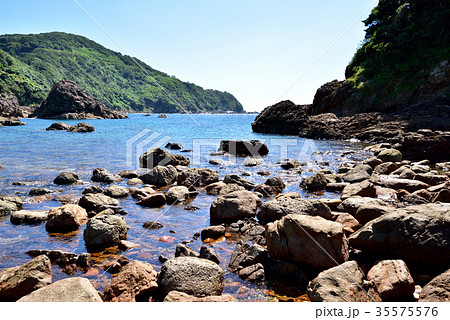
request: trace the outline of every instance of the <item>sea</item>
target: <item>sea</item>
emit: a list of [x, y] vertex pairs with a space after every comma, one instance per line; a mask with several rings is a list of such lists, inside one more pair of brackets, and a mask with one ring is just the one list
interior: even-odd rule
[[[309, 193], [298, 187], [302, 179], [321, 169], [336, 171], [340, 163], [348, 161], [358, 161], [365, 157], [364, 145], [355, 141], [325, 141], [306, 139], [295, 136], [253, 133], [250, 125], [255, 119], [255, 114], [168, 114], [166, 118], [159, 118], [157, 114], [129, 114], [129, 119], [117, 120], [82, 120], [96, 128], [94, 133], [73, 133], [62, 131], [45, 131], [56, 120], [24, 119], [25, 126], [0, 128], [0, 162], [3, 168], [0, 172], [0, 194], [23, 196], [25, 210], [47, 210], [61, 205], [61, 199], [76, 201], [86, 187], [93, 185], [108, 187], [90, 180], [94, 168], [104, 168], [115, 174], [125, 170], [146, 171], [139, 168], [139, 156], [146, 151], [156, 147], [164, 148], [168, 142], [181, 143], [184, 150], [169, 150], [190, 158], [192, 167], [203, 167], [217, 170], [221, 179], [228, 174], [238, 174], [255, 183], [262, 183], [269, 177], [280, 176], [287, 186], [284, 192], [296, 192], [305, 198], [338, 198], [340, 194], [329, 192]], [[186, 204], [182, 204], [153, 209], [140, 207], [132, 197], [120, 199], [120, 205], [128, 214], [123, 216], [129, 228], [127, 240], [141, 246], [125, 253], [128, 258], [148, 262], [158, 271], [161, 266], [158, 256], [173, 257], [176, 245], [184, 241], [191, 241], [188, 246], [198, 251], [203, 243], [201, 239], [193, 240], [193, 235], [210, 225], [209, 208], [216, 196], [208, 195], [199, 187], [199, 196], [189, 203], [200, 208], [194, 211], [183, 210]], [[62, 250], [79, 254], [86, 251], [83, 239], [84, 226], [77, 231], [68, 234], [48, 233], [44, 225], [12, 225], [9, 217], [0, 217], [0, 269], [17, 266], [31, 260], [26, 251], [33, 249]], [[305, 288], [293, 286], [289, 283], [268, 282], [260, 287], [244, 281], [228, 270], [228, 263], [238, 237], [222, 238], [211, 244], [220, 258], [222, 267], [225, 271], [225, 293], [229, 293], [240, 301], [302, 300], [305, 296]], [[93, 254], [94, 264], [90, 270], [67, 273], [59, 266], [52, 264], [53, 282], [71, 276], [87, 277], [100, 292], [113, 276], [103, 271], [104, 265], [124, 253], [116, 248], [111, 248], [103, 252]], [[259, 158], [262, 164], [252, 167], [243, 166], [244, 158], [240, 157], [215, 155], [221, 140], [259, 140], [267, 144], [270, 151], [268, 155]], [[82, 183], [69, 186], [60, 186], [53, 184], [53, 179], [62, 171], [73, 171], [82, 179]], [[300, 170], [283, 170], [279, 163], [285, 159], [295, 159], [302, 165]], [[53, 194], [31, 197], [27, 193], [35, 187], [52, 189]], [[157, 230], [146, 230], [141, 226], [148, 220], [159, 221], [164, 227]], [[218, 165], [209, 164], [210, 159], [217, 159], [222, 162]], [[269, 171], [271, 176], [260, 176], [259, 171]], [[82, 121], [68, 120], [67, 124], [74, 125]], [[128, 187], [125, 180], [116, 184]]]

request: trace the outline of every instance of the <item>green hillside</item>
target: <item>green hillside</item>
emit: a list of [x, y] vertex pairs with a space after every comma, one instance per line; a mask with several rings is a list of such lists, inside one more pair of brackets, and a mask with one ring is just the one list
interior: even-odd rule
[[[124, 110], [164, 112], [182, 112], [179, 108], [146, 73], [133, 62], [132, 58], [110, 50], [84, 37], [60, 32], [53, 32], [33, 35], [6, 35], [0, 36], [0, 93], [13, 92], [18, 98], [21, 105], [39, 104], [47, 95], [53, 84], [61, 80], [70, 80], [76, 82], [80, 87], [112, 109]], [[171, 94], [185, 109], [194, 112], [209, 112], [228, 111], [243, 112], [243, 107], [234, 96], [228, 93], [215, 90], [206, 90], [194, 84], [183, 82], [174, 77], [154, 69], [138, 60], [139, 64]]]

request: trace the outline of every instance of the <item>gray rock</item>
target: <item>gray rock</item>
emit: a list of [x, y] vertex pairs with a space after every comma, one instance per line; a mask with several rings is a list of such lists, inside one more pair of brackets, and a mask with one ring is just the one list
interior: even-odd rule
[[346, 199], [342, 201], [342, 203], [336, 208], [340, 211], [348, 212], [354, 216], [356, 215], [356, 213], [360, 207], [365, 205], [370, 206], [387, 206], [387, 203], [380, 199], [371, 198], [369, 197], [354, 196]]
[[187, 187], [196, 186], [194, 187], [202, 186], [206, 186], [215, 182], [219, 182], [219, 177], [217, 171], [211, 169], [203, 168], [192, 168], [187, 170], [180, 173], [178, 177], [178, 185], [182, 185]]
[[42, 188], [33, 188], [29, 191], [28, 195], [31, 196], [40, 196], [51, 193], [54, 191], [48, 189]]
[[229, 265], [230, 269], [234, 272], [246, 267], [259, 263], [265, 264], [268, 258], [268, 252], [265, 248], [260, 245], [256, 244], [251, 245], [247, 243], [244, 244], [241, 240], [236, 245], [230, 258]]
[[115, 198], [119, 198], [126, 197], [129, 195], [129, 191], [127, 188], [115, 185], [112, 185], [104, 191], [104, 194], [110, 197]]
[[161, 223], [154, 221], [146, 221], [143, 225], [143, 226], [145, 229], [154, 230], [158, 229], [163, 228], [163, 225]]
[[256, 215], [257, 207], [259, 199], [256, 195], [249, 191], [236, 191], [223, 196], [220, 196], [212, 202], [210, 209], [210, 219], [213, 221], [226, 221], [235, 220], [247, 217], [252, 217]]
[[252, 190], [255, 186], [255, 184], [235, 174], [228, 174], [230, 175], [226, 175], [223, 182], [227, 184], [236, 184], [243, 187], [248, 190]]
[[265, 281], [265, 272], [264, 267], [262, 264], [258, 263], [244, 268], [238, 271], [238, 274], [240, 278], [246, 281], [247, 281], [258, 284], [263, 284]]
[[220, 264], [220, 261], [218, 256], [214, 249], [210, 247], [211, 246], [205, 244], [200, 248], [200, 252], [199, 256], [200, 258], [209, 260], [215, 263]]
[[80, 181], [79, 177], [74, 173], [70, 172], [61, 172], [53, 181], [54, 183], [58, 185], [67, 185], [76, 183]]
[[402, 153], [399, 151], [395, 149], [387, 149], [382, 151], [377, 155], [378, 159], [382, 160], [384, 162], [401, 162], [402, 160]]
[[102, 249], [119, 244], [120, 240], [126, 240], [127, 234], [127, 225], [123, 218], [117, 216], [111, 215], [103, 215], [101, 216], [97, 216], [89, 220], [84, 231], [84, 238], [86, 246], [89, 250], [93, 250]]
[[65, 123], [61, 122], [56, 122], [58, 123], [54, 123], [44, 130], [49, 131], [60, 131], [64, 130], [65, 131], [70, 130], [71, 126]]
[[284, 196], [274, 200], [263, 203], [257, 215], [258, 220], [263, 224], [277, 220], [289, 214], [297, 214], [313, 216], [320, 216], [326, 219], [331, 219], [331, 211], [329, 207], [320, 201], [312, 199], [292, 198]]
[[20, 299], [18, 302], [103, 302], [99, 294], [88, 279], [79, 277], [69, 278], [58, 281], [43, 288], [39, 289]]
[[200, 297], [215, 295], [220, 295], [224, 287], [224, 272], [217, 264], [209, 260], [193, 257], [180, 257], [166, 261], [162, 266], [159, 278], [159, 289], [163, 296], [167, 295], [171, 291], [177, 291]]
[[118, 206], [120, 204], [118, 200], [103, 194], [94, 194], [90, 193], [92, 194], [87, 194], [82, 197], [79, 201], [79, 206], [83, 208], [88, 212], [92, 211], [97, 213], [107, 208], [108, 207], [114, 206]]
[[382, 256], [388, 252], [395, 255], [405, 261], [425, 264], [430, 267], [439, 267], [450, 263], [450, 217], [447, 212], [450, 212], [450, 204], [425, 204], [398, 209], [369, 222], [355, 233], [350, 236], [350, 245], [354, 248], [369, 252], [375, 253]]
[[248, 158], [241, 164], [244, 166], [249, 167], [253, 167], [258, 166], [262, 164], [262, 160], [255, 158]]
[[348, 247], [348, 242], [344, 232], [342, 224], [326, 220], [320, 217], [316, 217], [294, 214], [289, 214], [280, 220], [267, 224], [266, 229], [267, 248], [271, 257], [281, 260], [298, 263], [304, 263], [321, 270], [335, 266], [336, 262], [341, 263], [347, 261], [349, 256]]
[[160, 148], [156, 148], [147, 152], [140, 156], [140, 167], [147, 168], [151, 169], [157, 166], [165, 166], [170, 165], [175, 166], [179, 165], [184, 166], [188, 166], [190, 162], [189, 158], [176, 154], [172, 154]]
[[286, 170], [298, 168], [300, 165], [301, 164], [297, 161], [292, 159], [286, 159], [282, 161], [281, 160], [280, 167]]
[[232, 183], [228, 184], [224, 184], [226, 185], [222, 188], [221, 189], [219, 193], [220, 196], [225, 196], [233, 192], [238, 191], [242, 191], [247, 190], [242, 186], [240, 186], [236, 184]]
[[379, 165], [378, 165], [374, 168], [373, 173], [381, 175], [382, 174], [389, 174], [393, 172], [399, 168], [399, 165], [395, 163], [391, 162], [386, 162]]
[[219, 181], [220, 182], [217, 182], [207, 185], [205, 188], [206, 193], [212, 195], [218, 195], [224, 186], [228, 185], [223, 182]]
[[363, 164], [367, 164], [368, 165], [373, 169], [378, 165], [379, 165], [384, 162], [383, 161], [377, 158], [369, 158], [365, 160], [364, 159]]
[[91, 125], [83, 122], [81, 122], [74, 126], [72, 126], [66, 131], [71, 132], [78, 132], [83, 133], [94, 132], [95, 130], [94, 126]]
[[106, 183], [111, 184], [109, 183], [119, 182], [123, 180], [121, 176], [114, 174], [111, 173], [105, 169], [99, 168], [97, 168], [93, 170], [93, 174], [91, 178], [92, 181], [97, 182]]
[[300, 187], [307, 189], [309, 191], [315, 191], [322, 190], [327, 186], [328, 182], [324, 174], [320, 173], [321, 172], [316, 172], [311, 176], [305, 179], [304, 178], [300, 184]]
[[187, 246], [183, 244], [178, 244], [176, 247], [175, 253], [175, 257], [199, 257], [199, 254]]
[[35, 258], [23, 265], [11, 268], [7, 268], [0, 271], [0, 301], [15, 301], [28, 294], [36, 290], [51, 284], [52, 280], [51, 262], [49, 258], [43, 255]]
[[342, 192], [341, 199], [344, 200], [350, 197], [356, 196], [367, 197], [376, 197], [376, 189], [374, 184], [366, 180], [366, 181], [361, 182], [357, 183], [353, 183], [345, 187]]
[[6, 216], [14, 212], [15, 211], [21, 210], [23, 206], [23, 201], [20, 197], [14, 196], [0, 196], [0, 217], [2, 216]]
[[23, 210], [19, 210], [21, 211], [16, 211], [11, 213], [11, 215], [10, 220], [12, 224], [28, 224], [32, 225], [35, 224], [39, 224], [47, 220], [48, 218], [48, 211], [37, 211]]
[[158, 187], [167, 186], [173, 184], [177, 180], [178, 174], [177, 170], [172, 165], [162, 166], [158, 165], [148, 172], [144, 174], [139, 177], [144, 183], [154, 185]]
[[168, 204], [181, 203], [187, 201], [189, 198], [189, 190], [187, 187], [183, 186], [174, 186], [169, 189], [165, 195], [166, 196], [166, 200]]
[[364, 275], [362, 271], [359, 267], [356, 261], [349, 261], [322, 272], [308, 284], [307, 290], [310, 300], [314, 302], [379, 302], [382, 300], [372, 286], [364, 282]]
[[82, 193], [83, 195], [93, 193], [103, 193], [104, 191], [103, 189], [97, 186], [89, 186], [91, 187], [87, 187], [85, 190], [84, 189]]
[[401, 179], [388, 179], [384, 184], [385, 187], [397, 190], [402, 189], [403, 189], [409, 192], [413, 192], [422, 189], [426, 189], [430, 186], [429, 185], [423, 182], [417, 180]]
[[258, 140], [245, 141], [237, 140], [222, 140], [220, 143], [219, 151], [225, 151], [225, 152], [239, 156], [248, 156], [255, 157], [267, 155], [269, 152], [267, 145], [263, 143]]
[[[367, 165], [367, 167], [363, 166], [357, 166], [354, 168], [350, 170], [342, 176], [342, 179], [346, 182], [353, 183], [360, 182], [366, 180], [370, 178], [370, 174], [372, 170], [370, 166]], [[370, 173], [369, 174], [368, 169], [370, 169]]]

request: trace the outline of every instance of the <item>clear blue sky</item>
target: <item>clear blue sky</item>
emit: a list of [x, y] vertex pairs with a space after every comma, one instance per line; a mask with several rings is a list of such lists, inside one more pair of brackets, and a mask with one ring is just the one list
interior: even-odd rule
[[[235, 95], [247, 111], [258, 111], [276, 102], [285, 92], [314, 62], [331, 45], [351, 26], [350, 30], [281, 98], [299, 103], [311, 103], [317, 88], [325, 82], [335, 79], [344, 79], [344, 70], [364, 36], [364, 26], [362, 22], [376, 4], [376, 0], [274, 0], [270, 1], [260, 0], [161, 0], [97, 1], [77, 0], [117, 41], [130, 55], [138, 58], [154, 68], [203, 87], [227, 91]], [[62, 31], [85, 36], [111, 49], [125, 53], [71, 0], [16, 0], [2, 2], [0, 14], [0, 34]]]

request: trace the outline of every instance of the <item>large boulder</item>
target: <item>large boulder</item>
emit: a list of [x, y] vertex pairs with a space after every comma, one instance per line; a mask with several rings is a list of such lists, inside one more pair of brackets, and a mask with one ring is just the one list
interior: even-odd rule
[[409, 206], [384, 215], [369, 222], [356, 232], [349, 237], [350, 245], [354, 248], [384, 256], [388, 254], [393, 255], [406, 261], [425, 264], [430, 267], [439, 267], [450, 263], [450, 217], [448, 213], [450, 212], [450, 204], [426, 204], [422, 205]]
[[158, 165], [163, 166], [170, 165], [175, 166], [179, 165], [184, 166], [189, 166], [190, 162], [189, 158], [180, 155], [172, 154], [160, 148], [155, 148], [140, 156], [139, 160], [140, 162], [140, 167], [147, 168], [151, 169]]
[[121, 240], [126, 240], [127, 234], [127, 225], [124, 219], [120, 217], [113, 215], [100, 215], [102, 216], [97, 216], [89, 220], [84, 231], [84, 238], [86, 247], [90, 250], [101, 250], [105, 248], [119, 244]]
[[106, 195], [102, 194], [92, 193], [91, 193], [84, 195], [79, 201], [79, 206], [85, 209], [88, 213], [92, 211], [98, 213], [109, 207], [114, 207], [119, 205], [119, 201]]
[[47, 220], [48, 218], [48, 211], [39, 211], [23, 210], [19, 210], [21, 211], [16, 211], [11, 213], [11, 215], [10, 220], [12, 224], [28, 224], [32, 225], [35, 224], [39, 224]]
[[233, 140], [222, 140], [220, 143], [219, 151], [222, 151], [239, 156], [248, 156], [255, 157], [267, 155], [269, 152], [267, 145], [258, 140], [245, 141]]
[[355, 261], [349, 261], [322, 272], [308, 284], [307, 291], [310, 300], [314, 302], [380, 302], [381, 300], [378, 294], [370, 284], [364, 282], [364, 275], [357, 262]]
[[329, 207], [321, 201], [313, 199], [291, 198], [283, 195], [282, 197], [263, 203], [257, 215], [258, 220], [263, 224], [266, 224], [280, 219], [289, 214], [299, 214], [313, 216], [320, 216], [326, 219], [331, 219], [331, 211]]
[[256, 215], [257, 207], [259, 199], [255, 194], [249, 191], [244, 190], [242, 191], [235, 191], [223, 196], [220, 196], [212, 202], [210, 209], [210, 219], [215, 222], [222, 221], [230, 221], [248, 217], [252, 217]]
[[148, 172], [144, 174], [139, 177], [144, 183], [154, 185], [158, 187], [161, 187], [173, 184], [177, 180], [178, 174], [176, 168], [171, 165], [164, 166], [158, 165]]
[[52, 280], [51, 262], [49, 258], [43, 255], [41, 255], [24, 264], [23, 265], [11, 268], [7, 268], [0, 271], [0, 301], [15, 301], [38, 289], [51, 284]]
[[21, 210], [23, 206], [23, 201], [20, 197], [16, 196], [0, 196], [0, 217], [2, 216], [6, 216], [10, 214], [15, 211]]
[[229, 174], [225, 176], [223, 182], [227, 184], [236, 184], [243, 187], [248, 190], [252, 190], [255, 186], [255, 184], [254, 183], [243, 178], [238, 175], [234, 174]]
[[75, 277], [73, 278], [68, 278], [58, 281], [43, 288], [37, 290], [19, 299], [18, 302], [102, 302], [100, 295], [88, 279], [79, 277]]
[[50, 232], [66, 232], [76, 230], [88, 220], [88, 216], [85, 209], [77, 205], [72, 204], [68, 204], [63, 206], [51, 209], [48, 214], [48, 220], [46, 224], [46, 230]]
[[313, 217], [304, 215], [290, 214], [280, 220], [270, 223], [266, 227], [267, 248], [270, 256], [276, 259], [298, 263], [304, 263], [321, 270], [333, 267], [338, 263], [342, 263], [348, 260], [349, 255], [348, 246], [348, 242], [344, 232], [342, 224], [326, 220], [320, 217]]
[[58, 185], [65, 185], [72, 184], [76, 183], [80, 181], [79, 177], [74, 173], [70, 172], [61, 172], [53, 181], [54, 183]]
[[130, 262], [124, 267], [122, 269], [117, 276], [113, 278], [109, 284], [105, 287], [103, 295], [104, 301], [113, 302], [129, 302], [144, 301], [148, 302], [151, 296], [158, 287], [157, 280], [157, 273], [149, 263], [148, 263], [135, 260]]
[[49, 119], [121, 119], [128, 118], [127, 116], [118, 112], [109, 109], [96, 99], [91, 97], [75, 83], [71, 81], [63, 80], [54, 85], [49, 94], [46, 100], [42, 102], [41, 106], [35, 110], [35, 114], [38, 118]]
[[178, 184], [188, 187], [195, 186], [206, 186], [219, 181], [219, 177], [217, 171], [211, 169], [203, 168], [192, 168], [181, 172], [178, 176]]
[[167, 261], [162, 265], [160, 274], [159, 275], [159, 289], [163, 296], [165, 296], [171, 291], [177, 291], [200, 297], [215, 295], [221, 295], [224, 285], [224, 272], [217, 264], [209, 260], [193, 257], [179, 257]]
[[427, 284], [423, 287], [420, 293], [419, 298], [419, 302], [446, 302], [450, 301], [450, 269], [445, 272], [439, 275], [433, 279]]

